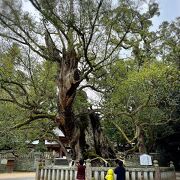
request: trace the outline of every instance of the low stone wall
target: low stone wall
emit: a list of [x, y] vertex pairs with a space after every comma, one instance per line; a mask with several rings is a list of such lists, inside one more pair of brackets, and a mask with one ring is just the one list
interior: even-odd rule
[[28, 158], [30, 159], [26, 158], [17, 158], [14, 163], [14, 171], [28, 171], [32, 172], [30, 171], [35, 171], [36, 167], [35, 163], [34, 158]]
[[[0, 154], [0, 172], [4, 172], [21, 171], [35, 171], [37, 166], [37, 162], [43, 157], [44, 159], [47, 154], [37, 153], [30, 153], [26, 155], [22, 155], [18, 157], [16, 157], [10, 153], [5, 153], [7, 154]], [[4, 162], [5, 162], [6, 160], [6, 163], [1, 163]], [[47, 160], [47, 157], [46, 158]]]
[[6, 165], [4, 165], [0, 164], [0, 172], [6, 172]]
[[0, 172], [6, 172], [21, 171], [35, 171], [36, 167], [34, 160], [35, 159], [22, 158], [24, 159], [20, 158], [20, 160], [18, 157], [17, 159], [11, 160], [11, 162], [9, 162], [9, 160], [7, 160], [7, 164], [0, 164]]
[[[140, 158], [139, 158], [141, 154], [139, 153], [133, 153], [135, 154], [131, 154], [124, 158], [125, 162], [126, 162], [126, 166], [131, 166], [140, 167], [141, 166], [140, 163]], [[159, 163], [160, 161], [160, 154], [158, 153], [149, 153], [150, 157], [151, 155], [152, 161], [154, 160], [158, 160]]]

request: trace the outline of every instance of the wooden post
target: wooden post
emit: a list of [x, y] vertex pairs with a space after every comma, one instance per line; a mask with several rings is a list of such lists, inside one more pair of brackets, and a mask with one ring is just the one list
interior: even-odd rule
[[171, 176], [172, 180], [176, 180], [176, 176], [175, 169], [173, 162], [174, 161], [170, 161], [170, 167], [172, 167], [173, 168], [172, 177]]
[[157, 160], [154, 160], [153, 162], [155, 170], [155, 180], [161, 180], [161, 174], [159, 165]]
[[35, 179], [38, 180], [40, 179], [40, 162], [36, 162], [36, 175]]
[[92, 172], [91, 163], [90, 159], [87, 159], [86, 162], [86, 180], [92, 180]]
[[34, 167], [36, 170], [37, 166], [42, 159], [42, 154], [39, 152], [35, 152], [34, 155]]

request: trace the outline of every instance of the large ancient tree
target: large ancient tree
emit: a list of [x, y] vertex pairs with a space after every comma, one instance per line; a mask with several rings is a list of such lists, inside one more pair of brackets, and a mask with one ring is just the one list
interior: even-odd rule
[[[109, 1], [101, 0], [89, 0], [85, 1], [77, 0], [30, 0], [22, 5], [21, 0], [14, 1], [2, 0], [1, 5], [0, 18], [2, 42], [11, 46], [14, 41], [24, 57], [23, 61], [30, 78], [34, 93], [29, 94], [31, 87], [9, 78], [1, 72], [1, 91], [6, 94], [5, 98], [1, 98], [2, 101], [13, 103], [29, 112], [29, 119], [14, 126], [17, 128], [32, 122], [33, 120], [48, 118], [55, 122], [64, 133], [72, 147], [73, 151], [73, 158], [79, 158], [83, 152], [91, 152], [106, 157], [113, 157], [114, 154], [103, 135], [100, 125], [99, 118], [90, 110], [85, 112], [81, 109], [81, 115], [74, 114], [73, 106], [77, 91], [82, 89], [88, 87], [101, 92], [103, 88], [99, 90], [95, 86], [95, 81], [99, 78], [100, 81], [106, 71], [105, 68], [117, 60], [120, 48], [127, 49], [132, 47], [127, 38], [133, 38], [132, 35], [137, 33], [138, 29], [137, 23], [143, 25], [144, 21], [153, 17], [157, 9], [156, 4], [151, 4], [149, 10], [144, 17], [138, 12], [137, 6], [127, 1], [122, 0], [116, 8], [112, 6]], [[53, 89], [54, 97], [51, 96], [46, 99], [37, 97], [45, 97], [42, 88], [37, 88], [33, 77], [36, 73], [32, 71], [32, 62], [36, 61], [39, 68], [45, 60], [55, 64], [56, 71], [56, 80], [57, 92]], [[43, 108], [42, 105], [53, 100], [57, 93], [57, 112], [54, 115], [54, 109]], [[25, 75], [25, 70], [16, 65], [14, 70], [18, 70]], [[26, 6], [30, 3], [32, 7], [31, 13], [26, 11]], [[21, 97], [16, 95], [19, 90], [24, 98], [18, 99]], [[37, 98], [31, 99], [35, 93]], [[90, 116], [84, 116], [87, 112]], [[38, 90], [41, 89], [41, 94]]]
[[[83, 2], [79, 1], [38, 1], [34, 0], [30, 1], [34, 7], [33, 11], [37, 13], [38, 18], [36, 19], [41, 22], [35, 22], [35, 17], [32, 17], [29, 12], [23, 12], [21, 1], [7, 1], [5, 0], [1, 2], [1, 36], [6, 39], [10, 39], [18, 43], [22, 52], [27, 46], [30, 50], [28, 55], [30, 63], [34, 51], [36, 54], [36, 58], [40, 61], [45, 60], [50, 61], [55, 63], [57, 68], [56, 82], [58, 88], [57, 103], [57, 113], [55, 116], [44, 111], [41, 107], [42, 101], [32, 100], [29, 99], [29, 88], [25, 85], [8, 78], [1, 71], [1, 90], [6, 94], [2, 101], [10, 102], [22, 107], [31, 111], [30, 118], [28, 121], [19, 124], [14, 127], [20, 127], [29, 123], [37, 119], [49, 118], [56, 122], [69, 141], [74, 152], [73, 154], [73, 158], [77, 158], [82, 155], [80, 150], [84, 150], [89, 142], [88, 149], [96, 154], [96, 150], [98, 149], [100, 155], [109, 157], [108, 144], [105, 139], [101, 134], [101, 130], [98, 122], [94, 122], [95, 130], [93, 130], [91, 122], [98, 121], [98, 117], [94, 119], [93, 115], [89, 116], [75, 117], [73, 110], [73, 104], [77, 89], [82, 81], [87, 78], [89, 74], [97, 68], [101, 68], [102, 64], [105, 59], [98, 62], [98, 58], [99, 54], [96, 49], [91, 48], [98, 42], [98, 36], [103, 35], [99, 30], [100, 20], [103, 16], [103, 12], [106, 10], [105, 3], [102, 1], [97, 2], [91, 1], [87, 1]], [[23, 91], [26, 97], [25, 100], [19, 100], [15, 93], [16, 90]], [[85, 124], [90, 128], [86, 128], [88, 138], [92, 138], [94, 133], [94, 140], [87, 142], [87, 138], [85, 138], [85, 127], [83, 130], [81, 124]], [[38, 95], [38, 89], [34, 84], [34, 90]], [[32, 78], [35, 73], [31, 73]], [[26, 9], [26, 2], [24, 6]], [[94, 63], [96, 59], [96, 64]], [[80, 147], [79, 140], [81, 144]]]

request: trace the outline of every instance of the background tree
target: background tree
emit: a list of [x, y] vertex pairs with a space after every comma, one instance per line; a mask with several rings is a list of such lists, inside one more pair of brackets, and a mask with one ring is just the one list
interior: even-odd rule
[[[162, 86], [165, 90], [155, 87], [154, 91], [159, 98], [156, 103], [157, 110], [163, 113], [167, 117], [160, 117], [161, 121], [163, 118], [165, 121], [162, 126], [167, 127], [166, 125], [172, 120], [172, 116], [177, 115], [177, 110], [176, 106], [178, 101], [177, 88], [178, 90], [178, 79], [175, 73], [180, 73], [176, 70], [178, 63], [178, 54], [176, 50], [178, 49], [178, 36], [179, 28], [178, 19], [170, 24], [166, 22], [164, 23], [165, 25], [160, 26], [160, 30], [156, 36], [155, 32], [152, 32], [148, 29], [151, 25], [151, 21], [147, 18], [154, 14], [158, 14], [158, 9], [156, 4], [152, 4], [149, 9], [150, 10], [142, 15], [138, 14], [138, 20], [132, 28], [133, 35], [128, 38], [128, 45], [123, 46], [132, 52], [131, 60], [127, 61], [127, 60], [123, 63], [116, 64], [112, 69], [108, 70], [108, 78], [104, 77], [105, 81], [103, 84], [107, 84], [108, 88], [104, 88], [108, 93], [105, 97], [108, 99], [107, 102], [110, 103], [108, 107], [108, 111], [110, 115], [109, 119], [116, 118], [112, 115], [114, 113], [116, 117], [117, 114], [121, 115], [115, 123], [113, 123], [119, 130], [127, 141], [131, 144], [133, 142], [128, 138], [127, 134], [132, 137], [132, 132], [128, 133], [128, 129], [132, 130], [132, 123], [129, 119], [121, 116], [129, 116], [129, 112], [124, 111], [118, 105], [122, 103], [122, 107], [126, 107], [125, 102], [121, 102], [119, 97], [122, 92], [123, 94], [123, 86], [119, 85], [126, 81], [131, 79], [128, 75], [134, 72], [134, 76], [141, 76], [142, 71], [147, 67], [147, 71], [151, 72], [152, 64], [160, 61], [163, 65], [162, 60], [164, 63], [163, 67], [167, 66], [174, 67], [175, 74], [171, 73], [172, 79], [169, 77], [175, 84], [169, 83], [173, 86], [167, 89], [169, 81], [166, 80], [166, 75], [162, 80]], [[149, 150], [153, 147], [152, 144], [155, 146], [156, 141], [150, 141], [158, 137], [150, 130], [149, 133], [146, 127], [141, 128], [146, 132], [146, 136], [150, 137], [152, 138], [146, 139], [146, 143], [148, 144]], [[146, 112], [157, 114], [151, 118], [155, 118], [159, 119], [158, 118], [161, 113], [153, 111], [149, 107]], [[135, 103], [134, 97], [129, 93], [130, 108], [132, 111], [135, 104], [131, 105], [131, 101]], [[133, 141], [135, 140], [140, 132], [139, 130], [135, 131]], [[117, 111], [113, 109], [111, 114], [109, 111], [110, 105], [114, 108], [118, 107]], [[129, 90], [128, 88], [132, 88], [134, 83], [132, 82], [127, 85], [128, 89], [125, 90]], [[156, 127], [157, 123], [152, 120], [153, 127], [158, 131]], [[134, 90], [133, 93], [139, 90], [138, 84], [137, 82], [137, 86]], [[116, 125], [121, 121], [122, 129]], [[118, 86], [122, 87], [118, 92], [115, 90]], [[115, 97], [111, 97], [110, 93], [116, 93]], [[141, 151], [145, 152], [145, 144], [143, 147]], [[154, 74], [152, 78], [156, 77], [156, 71], [155, 69]], [[119, 102], [114, 105], [114, 100]], [[170, 26], [166, 32], [165, 26], [166, 28]], [[176, 95], [173, 99], [172, 94]], [[166, 106], [160, 106], [161, 103]], [[157, 65], [157, 69], [161, 67]], [[147, 117], [147, 113], [143, 114]], [[118, 111], [120, 108], [122, 112]], [[124, 93], [122, 96], [125, 97]], [[173, 78], [177, 80], [174, 81]], [[166, 85], [163, 83], [167, 83]]]
[[174, 65], [179, 71], [180, 67], [180, 64], [179, 66], [180, 60], [180, 56], [179, 52], [180, 44], [179, 40], [180, 34], [180, 19], [178, 16], [175, 20], [170, 23], [166, 21], [161, 24], [158, 33], [158, 38], [157, 42], [159, 45], [158, 53], [157, 53], [162, 60], [166, 63], [170, 65]]
[[[176, 100], [171, 97], [171, 93], [177, 90], [178, 86], [178, 72], [175, 68], [167, 66], [160, 62], [156, 62], [151, 64], [150, 66], [144, 67], [139, 71], [130, 71], [132, 72], [123, 71], [123, 67], [122, 63], [115, 65], [112, 69], [113, 73], [109, 73], [114, 77], [108, 77], [110, 78], [107, 82], [109, 87], [111, 87], [111, 91], [107, 92], [107, 97], [103, 103], [104, 109], [105, 107], [103, 114], [105, 115], [104, 119], [107, 120], [115, 126], [119, 131], [122, 135], [122, 137], [126, 139], [127, 143], [137, 145], [133, 148], [138, 148], [140, 153], [148, 152], [152, 149], [156, 142], [157, 136], [157, 131], [153, 132], [155, 131], [157, 125], [170, 123], [168, 122], [171, 121], [171, 114], [175, 111]], [[167, 103], [168, 105], [162, 108], [160, 104]], [[128, 64], [125, 61], [124, 64]]]

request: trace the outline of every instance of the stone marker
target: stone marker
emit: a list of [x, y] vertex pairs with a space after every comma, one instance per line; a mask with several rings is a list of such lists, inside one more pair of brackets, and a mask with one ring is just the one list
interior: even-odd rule
[[142, 154], [141, 156], [140, 154], [140, 165], [152, 165], [152, 159], [150, 155], [146, 154]]
[[7, 163], [7, 159], [1, 159], [1, 164], [6, 165]]

